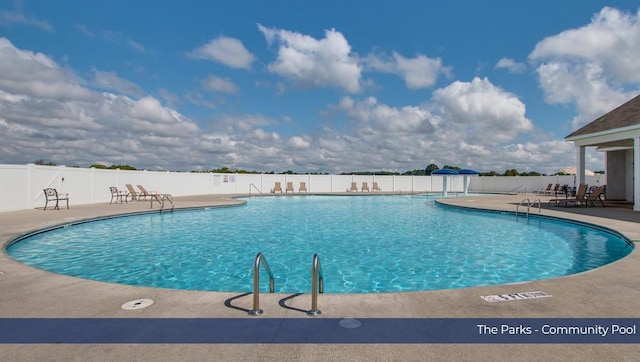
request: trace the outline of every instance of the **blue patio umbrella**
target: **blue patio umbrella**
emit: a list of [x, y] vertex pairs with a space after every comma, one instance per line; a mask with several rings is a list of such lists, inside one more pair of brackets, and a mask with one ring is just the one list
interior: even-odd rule
[[464, 195], [467, 195], [468, 189], [469, 183], [470, 185], [470, 180], [469, 177], [474, 176], [480, 174], [476, 171], [468, 169], [463, 169], [458, 171], [458, 175], [459, 174], [463, 175], [464, 193]]
[[447, 177], [450, 175], [460, 175], [457, 171], [449, 169], [440, 169], [433, 172], [432, 171], [432, 175], [442, 175], [443, 177], [443, 194], [442, 192], [443, 197], [447, 197], [447, 185], [448, 187]]
[[440, 170], [433, 171], [432, 174], [439, 175], [458, 175], [459, 173], [460, 172], [450, 169], [438, 169]]

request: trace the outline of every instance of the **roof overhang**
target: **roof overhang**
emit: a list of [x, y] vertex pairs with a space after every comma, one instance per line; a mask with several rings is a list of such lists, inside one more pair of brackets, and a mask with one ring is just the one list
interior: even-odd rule
[[633, 147], [606, 147], [598, 146], [596, 149], [597, 152], [608, 152], [626, 150], [633, 149]]
[[[606, 147], [607, 144], [615, 143], [619, 141], [631, 140], [630, 147], [633, 147], [633, 138], [640, 137], [640, 124], [600, 132], [570, 137], [566, 137], [565, 140], [574, 142], [576, 146], [602, 146]], [[625, 143], [623, 146], [628, 147]]]

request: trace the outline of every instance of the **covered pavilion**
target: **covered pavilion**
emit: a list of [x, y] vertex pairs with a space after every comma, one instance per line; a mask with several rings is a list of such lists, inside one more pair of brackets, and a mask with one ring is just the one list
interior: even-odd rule
[[597, 151], [605, 152], [605, 170], [607, 177], [607, 199], [629, 201], [633, 202], [633, 211], [640, 211], [640, 94], [634, 98], [607, 113], [565, 137], [565, 141], [573, 141], [577, 149], [577, 176], [580, 183], [585, 183], [585, 153], [586, 147], [595, 147]]

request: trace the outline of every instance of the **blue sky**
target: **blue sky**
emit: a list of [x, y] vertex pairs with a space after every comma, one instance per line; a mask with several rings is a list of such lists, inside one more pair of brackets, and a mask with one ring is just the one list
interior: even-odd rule
[[[499, 172], [510, 169], [551, 173], [575, 163], [575, 147], [562, 139], [576, 129], [640, 93], [640, 37], [639, 4], [635, 1], [359, 1], [179, 1], [23, 1], [0, 3], [0, 163], [22, 164], [42, 160], [68, 166], [125, 164], [147, 169], [192, 171], [225, 167], [266, 172], [291, 170], [295, 172], [402, 171], [425, 168], [430, 163]], [[602, 155], [591, 150], [587, 153], [587, 168], [604, 170]]]

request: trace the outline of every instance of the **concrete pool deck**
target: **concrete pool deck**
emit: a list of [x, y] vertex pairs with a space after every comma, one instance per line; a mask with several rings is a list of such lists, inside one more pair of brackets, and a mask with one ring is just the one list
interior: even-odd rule
[[[317, 317], [308, 317], [304, 312], [312, 306], [309, 293], [298, 295], [260, 293], [260, 307], [265, 311], [261, 317], [249, 317], [245, 311], [252, 308], [252, 296], [238, 293], [183, 291], [130, 286], [98, 282], [60, 275], [29, 267], [8, 257], [3, 247], [0, 262], [0, 318], [348, 318], [436, 318], [533, 318], [640, 317], [640, 253], [635, 251], [623, 259], [593, 271], [554, 279], [506, 285], [423, 292], [342, 295], [320, 294], [318, 304], [322, 314]], [[9, 356], [12, 361], [49, 360], [108, 361], [131, 360], [297, 360], [304, 361], [327, 360], [400, 360], [407, 361], [448, 359], [459, 360], [636, 360], [640, 359], [640, 346], [632, 344], [401, 344], [69, 344], [0, 344], [0, 355]], [[149, 211], [149, 202], [132, 202], [127, 204], [113, 204], [71, 205], [71, 209], [49, 210], [26, 210], [0, 213], [0, 242], [5, 246], [8, 241], [29, 231], [90, 218], [119, 214]], [[640, 214], [626, 207], [565, 208], [546, 205], [547, 197], [540, 197], [542, 204], [541, 214], [596, 224], [618, 231], [632, 241], [640, 240]], [[513, 212], [523, 198], [537, 199], [538, 195], [448, 197], [440, 202], [454, 205]], [[238, 202], [227, 194], [175, 198], [176, 208], [226, 205]], [[542, 290], [553, 297], [494, 303], [488, 303], [479, 297], [485, 295], [508, 294]], [[120, 307], [125, 303], [136, 299], [152, 299], [155, 303], [146, 309], [125, 310]], [[529, 211], [533, 214], [539, 212], [536, 206]]]

